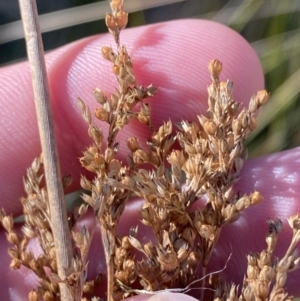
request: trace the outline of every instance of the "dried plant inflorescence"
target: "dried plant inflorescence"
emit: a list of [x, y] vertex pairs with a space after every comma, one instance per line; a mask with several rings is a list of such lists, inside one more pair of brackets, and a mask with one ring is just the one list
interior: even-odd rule
[[[7, 239], [13, 246], [9, 251], [12, 269], [18, 269], [23, 265], [33, 271], [40, 280], [40, 285], [29, 293], [29, 300], [60, 300], [59, 283], [67, 284], [73, 300], [98, 300], [98, 296], [90, 298], [99, 279], [87, 279], [88, 255], [93, 232], [84, 227], [78, 230], [76, 222], [91, 207], [94, 212], [95, 220], [100, 226], [107, 270], [107, 297], [109, 301], [121, 299], [132, 294], [165, 290], [174, 291], [170, 288], [186, 287], [185, 291], [190, 290], [191, 283], [198, 280], [196, 271], [202, 269], [201, 287], [208, 287], [206, 268], [223, 226], [236, 221], [243, 210], [262, 201], [262, 195], [257, 191], [241, 196], [233, 189], [246, 158], [243, 142], [256, 127], [257, 110], [268, 100], [268, 94], [264, 89], [251, 98], [248, 108], [241, 109], [232, 97], [233, 85], [231, 81], [221, 82], [219, 78], [223, 65], [217, 60], [212, 60], [209, 65], [212, 83], [208, 88], [208, 109], [205, 116], [199, 114], [197, 123], [184, 121], [176, 124], [177, 130], [175, 134], [170, 119], [156, 130], [151, 126], [151, 107], [144, 101], [156, 93], [156, 89], [151, 85], [144, 87], [137, 84], [131, 59], [125, 47], [120, 44], [120, 32], [127, 25], [128, 15], [123, 11], [123, 0], [110, 0], [112, 13], [106, 15], [106, 24], [117, 45], [116, 51], [106, 45], [102, 49], [102, 56], [110, 62], [118, 83], [117, 91], [108, 98], [98, 87], [94, 91], [94, 95], [100, 106], [94, 113], [96, 119], [108, 124], [108, 134], [105, 138], [102, 131], [92, 120], [92, 113], [82, 100], [78, 98], [78, 104], [89, 127], [88, 132], [93, 142], [80, 159], [82, 166], [96, 175], [93, 179], [81, 178], [81, 186], [90, 193], [83, 195], [84, 203], [72, 212], [69, 225], [73, 244], [72, 265], [65, 279], [58, 277], [56, 251], [52, 231], [52, 224], [47, 193], [43, 180], [43, 158], [35, 159], [23, 181], [27, 197], [21, 199], [25, 216], [25, 222], [20, 235], [14, 228], [13, 218], [0, 210], [0, 220], [7, 233]], [[300, 240], [300, 215], [288, 219], [294, 233], [290, 246], [282, 259], [272, 258], [282, 224], [280, 220], [269, 221], [269, 231], [266, 237], [267, 248], [260, 253], [247, 256], [248, 266], [242, 288], [219, 281], [210, 287], [215, 291], [215, 300], [243, 300], [247, 301], [268, 300], [288, 300], [292, 299], [284, 289], [287, 273], [297, 268], [300, 260], [295, 246]], [[140, 213], [142, 223], [152, 229], [156, 240], [143, 244], [137, 239], [137, 228], [132, 228], [126, 237], [117, 236], [117, 226], [126, 204], [133, 193], [144, 200]], [[117, 158], [119, 146], [117, 135], [133, 118], [148, 126], [151, 133], [147, 148], [142, 147], [136, 137], [128, 137], [127, 144], [129, 153], [127, 166]], [[34, 255], [28, 246], [30, 239], [36, 239], [41, 247], [40, 255]], [[202, 208], [193, 209], [192, 205], [204, 196], [207, 202]], [[137, 260], [132, 251], [141, 252], [143, 259]], [[179, 149], [171, 149], [176, 140], [179, 144]], [[151, 164], [150, 171], [143, 168], [145, 163]], [[63, 183], [67, 186], [71, 179], [64, 178]]]
[[[27, 198], [22, 198], [21, 201], [23, 207], [25, 222], [22, 228], [22, 233], [18, 233], [14, 228], [14, 222], [13, 217], [5, 214], [4, 210], [0, 210], [0, 220], [7, 233], [7, 239], [14, 246], [7, 251], [12, 259], [10, 266], [13, 269], [19, 269], [22, 265], [33, 271], [40, 280], [40, 286], [29, 292], [28, 299], [31, 301], [40, 300], [51, 301], [61, 301], [58, 284], [63, 282], [67, 283], [72, 296], [82, 295], [81, 291], [84, 286], [86, 278], [87, 252], [90, 242], [90, 238], [85, 228], [78, 232], [73, 232], [70, 224], [70, 229], [73, 233], [74, 239], [74, 256], [72, 259], [72, 266], [66, 279], [59, 279], [57, 267], [57, 252], [54, 243], [51, 217], [47, 192], [43, 182], [43, 162], [42, 158], [36, 158], [28, 169], [24, 181], [24, 187], [27, 194]], [[29, 240], [36, 239], [42, 251], [37, 255], [32, 252], [28, 246]], [[87, 211], [87, 205], [83, 204], [77, 211], [73, 213], [73, 220], [77, 219]], [[65, 188], [70, 184], [70, 178], [66, 177], [61, 180]], [[77, 238], [81, 235], [81, 239]]]
[[[247, 274], [242, 287], [241, 295], [246, 301], [259, 300], [290, 300], [294, 297], [288, 295], [284, 288], [287, 278], [288, 273], [298, 268], [300, 259], [299, 257], [298, 250], [294, 248], [300, 240], [300, 230], [299, 226], [300, 218], [299, 214], [294, 216], [290, 217], [288, 221], [290, 226], [293, 230], [293, 237], [289, 247], [282, 259], [274, 258], [273, 253], [278, 239], [278, 235], [282, 229], [282, 223], [279, 219], [268, 221], [269, 225], [269, 230], [266, 238], [267, 248], [259, 253], [257, 254], [252, 254], [247, 256], [248, 263]], [[274, 283], [273, 287], [270, 285]]]

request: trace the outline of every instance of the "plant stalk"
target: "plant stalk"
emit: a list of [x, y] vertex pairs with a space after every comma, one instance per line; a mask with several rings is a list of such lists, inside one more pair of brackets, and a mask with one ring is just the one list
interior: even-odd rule
[[[19, 0], [19, 4], [24, 28], [28, 58], [30, 66], [35, 102], [43, 158], [51, 218], [51, 227], [54, 239], [56, 255], [58, 275], [63, 280], [68, 276], [71, 270], [72, 258], [71, 238], [68, 223], [62, 181], [59, 164], [58, 155], [55, 139], [54, 130], [49, 91], [42, 40], [38, 20], [37, 6], [35, 0]], [[73, 301], [73, 298], [66, 284], [60, 282], [60, 301]]]

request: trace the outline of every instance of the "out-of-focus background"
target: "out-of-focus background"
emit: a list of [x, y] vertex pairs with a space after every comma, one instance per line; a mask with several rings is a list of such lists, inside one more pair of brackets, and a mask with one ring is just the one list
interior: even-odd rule
[[[129, 21], [129, 27], [182, 18], [197, 18], [213, 20], [224, 24], [236, 30], [250, 42], [260, 58], [264, 69], [267, 89], [273, 98], [262, 110], [258, 128], [252, 136], [248, 139], [249, 157], [275, 152], [295, 147], [300, 145], [300, 4], [300, 0], [287, 0], [283, 1], [273, 0], [174, 0], [126, 0], [125, 7], [130, 14]], [[108, 1], [84, 0], [37, 0], [45, 50], [48, 51], [80, 38], [107, 31], [103, 18], [109, 9]], [[17, 0], [0, 0], [0, 67], [20, 60], [24, 60], [26, 52]]]

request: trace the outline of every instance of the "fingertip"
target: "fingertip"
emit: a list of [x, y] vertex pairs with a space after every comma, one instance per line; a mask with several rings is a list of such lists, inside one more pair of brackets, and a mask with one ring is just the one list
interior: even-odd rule
[[[231, 79], [235, 85], [235, 99], [239, 102], [247, 103], [253, 93], [264, 87], [263, 74], [258, 58], [252, 48], [239, 34], [220, 24], [203, 20], [180, 20], [125, 30], [121, 34], [121, 40], [126, 46], [133, 60], [138, 85], [148, 85], [152, 83], [160, 89], [151, 102], [153, 127], [157, 128], [168, 119], [175, 121], [188, 120], [196, 120], [196, 115], [206, 112], [207, 86], [210, 82], [207, 66], [210, 60], [216, 58], [223, 62], [222, 80]], [[102, 58], [100, 52], [102, 45], [113, 45], [113, 39], [108, 33], [79, 41], [61, 48], [47, 55], [48, 74], [52, 99], [59, 148], [63, 174], [69, 174], [75, 179], [73, 189], [79, 188], [79, 175], [82, 170], [78, 161], [83, 151], [91, 142], [87, 134], [87, 129], [76, 103], [77, 97], [81, 97], [90, 107], [92, 112], [96, 105], [91, 91], [97, 86], [109, 95], [115, 92], [117, 82], [111, 70], [111, 64]], [[9, 212], [18, 213], [21, 209], [18, 199], [22, 194], [22, 177], [33, 158], [39, 155], [40, 147], [28, 64], [20, 64], [9, 68], [1, 73], [0, 82], [3, 81], [1, 96], [1, 102], [5, 104], [1, 116], [1, 123], [7, 125], [1, 132], [2, 145], [8, 145], [3, 152], [1, 164], [5, 174], [1, 175], [4, 187], [3, 204]], [[142, 126], [133, 123], [118, 135], [118, 140], [123, 141], [131, 136], [137, 136], [142, 143], [149, 138], [149, 132]], [[121, 143], [120, 152], [126, 162], [126, 143]], [[101, 124], [105, 136], [108, 127]], [[11, 148], [12, 140], [14, 144]]]
[[245, 162], [245, 165], [240, 175], [241, 179], [237, 184], [237, 188], [243, 193], [251, 193], [255, 190], [261, 192], [264, 198], [263, 202], [258, 206], [253, 208], [254, 211], [253, 216], [260, 215], [263, 220], [266, 210], [271, 217], [279, 216], [278, 217], [285, 221], [292, 215], [300, 209], [299, 199], [300, 199], [299, 183], [300, 175], [300, 147], [288, 150], [286, 150], [281, 152], [252, 159]]
[[147, 294], [135, 296], [131, 298], [126, 299], [128, 300], [133, 301], [193, 301], [198, 300], [190, 296], [184, 294], [178, 293], [171, 293], [163, 292], [165, 293], [160, 293], [152, 295], [145, 295]]

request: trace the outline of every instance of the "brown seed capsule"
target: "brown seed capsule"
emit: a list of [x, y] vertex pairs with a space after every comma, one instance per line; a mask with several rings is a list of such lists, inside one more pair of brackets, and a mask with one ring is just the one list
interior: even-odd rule
[[30, 227], [29, 228], [26, 224], [22, 227], [22, 231], [25, 235], [26, 236], [29, 238], [33, 238], [36, 237], [36, 234], [34, 230]]
[[227, 80], [226, 84], [226, 88], [227, 94], [231, 97], [233, 93], [234, 87], [234, 85], [232, 81]]
[[43, 300], [46, 301], [54, 301], [54, 297], [52, 293], [48, 291], [46, 291], [43, 295]]
[[72, 232], [72, 235], [75, 242], [78, 247], [83, 245], [83, 237], [82, 233], [78, 232]]
[[177, 150], [173, 150], [169, 157], [167, 159], [170, 164], [173, 165], [181, 167], [185, 164], [186, 160], [182, 152], [183, 151]]
[[300, 228], [300, 214], [295, 214], [297, 215], [291, 216], [292, 217], [288, 218], [288, 222], [290, 227], [295, 230], [299, 230]]
[[89, 280], [91, 281], [86, 281], [86, 282], [83, 287], [83, 291], [86, 293], [91, 294], [94, 292], [95, 285], [94, 280]]
[[103, 134], [101, 129], [94, 125], [91, 125], [88, 130], [89, 135], [97, 144], [97, 145], [101, 143], [103, 138]]
[[123, 66], [121, 66], [119, 70], [119, 73], [118, 74], [121, 79], [125, 79], [126, 75], [127, 75], [127, 71], [125, 67]]
[[113, 73], [118, 76], [120, 73], [120, 67], [121, 69], [120, 65], [115, 64], [114, 66], [113, 64]]
[[277, 243], [278, 239], [277, 233], [269, 233], [266, 237], [266, 241], [268, 248], [268, 252], [273, 252]]
[[234, 204], [235, 208], [237, 211], [241, 211], [248, 207], [250, 203], [249, 197], [248, 196], [244, 196], [242, 197]]
[[44, 234], [45, 237], [47, 241], [51, 243], [52, 241], [53, 243], [53, 236], [51, 232], [47, 230], [46, 230]]
[[190, 175], [197, 174], [198, 170], [198, 168], [197, 164], [194, 164], [193, 160], [189, 159], [188, 159], [185, 164], [184, 167], [184, 171], [188, 174]]
[[268, 281], [272, 281], [276, 275], [275, 269], [272, 267], [265, 265], [260, 272], [260, 279]]
[[19, 243], [19, 238], [16, 232], [11, 232], [7, 234], [7, 239], [11, 244], [16, 245]]
[[278, 272], [276, 276], [276, 285], [280, 288], [281, 288], [285, 285], [287, 277], [287, 272]]
[[29, 238], [25, 236], [24, 238], [23, 236], [23, 238], [20, 245], [20, 250], [24, 251], [28, 244], [29, 240]]
[[[101, 104], [102, 104], [106, 103], [107, 99], [103, 92], [98, 88], [94, 89], [93, 92], [94, 96], [98, 103], [99, 102]], [[104, 48], [103, 46], [102, 50]]]
[[257, 93], [256, 97], [258, 105], [260, 106], [264, 104], [268, 101], [269, 97], [269, 95], [266, 90], [261, 90]]
[[267, 282], [265, 281], [258, 281], [260, 280], [256, 281], [254, 285], [253, 286], [254, 290], [254, 294], [258, 300], [265, 300], [269, 292], [269, 286]]
[[136, 82], [135, 76], [132, 74], [128, 73], [128, 74], [124, 80], [124, 82], [126, 85], [127, 88], [129, 85], [134, 85], [136, 84], [135, 80]]
[[212, 226], [203, 224], [202, 226], [201, 224], [199, 231], [200, 229], [199, 234], [205, 239], [211, 241], [213, 241], [215, 237], [215, 231], [213, 227]]
[[9, 254], [11, 258], [17, 258], [15, 259], [19, 258], [20, 254], [18, 250], [14, 248], [10, 248], [8, 251]]
[[117, 95], [113, 94], [112, 94], [110, 98], [111, 102], [111, 106], [114, 108], [116, 108], [118, 104], [119, 100], [119, 97]]
[[103, 46], [101, 50], [103, 58], [109, 61], [114, 62], [115, 60], [116, 55], [114, 53], [111, 47], [105, 46]]
[[131, 247], [130, 241], [128, 236], [125, 236], [122, 238], [121, 245], [125, 250], [127, 250], [131, 249], [132, 245]]
[[249, 110], [252, 114], [253, 113], [257, 110], [257, 100], [256, 96], [252, 96], [249, 103]]
[[39, 296], [37, 292], [34, 290], [32, 291], [30, 291], [28, 295], [28, 300], [31, 301], [37, 301], [39, 300]]
[[103, 121], [107, 122], [109, 117], [109, 113], [103, 108], [100, 108], [96, 109], [95, 113], [95, 117], [100, 120]]
[[256, 256], [251, 255], [247, 255], [247, 260], [249, 265], [256, 265], [257, 264], [257, 260]]
[[225, 95], [223, 96], [227, 95], [227, 83], [225, 82], [220, 82], [219, 87], [220, 85], [220, 91], [221, 95]]
[[[129, 176], [127, 176], [122, 179], [122, 183], [132, 191], [135, 191], [132, 189], [135, 189], [136, 185], [136, 181], [131, 177]], [[146, 198], [148, 202], [149, 201], [150, 203], [149, 199], [151, 199], [151, 197], [149, 194]], [[130, 164], [133, 165], [132, 158]]]
[[239, 119], [235, 119], [232, 124], [232, 128], [235, 135], [239, 135], [240, 134], [242, 129], [242, 125]]
[[139, 149], [135, 151], [133, 155], [133, 159], [135, 163], [140, 164], [141, 164], [145, 163], [149, 161], [149, 157], [147, 153], [142, 149]]
[[252, 131], [254, 131], [257, 126], [257, 121], [255, 117], [251, 117], [249, 125], [249, 129]]
[[139, 147], [138, 139], [134, 137], [132, 137], [127, 140], [127, 145], [129, 149], [133, 152], [137, 150]]
[[228, 112], [230, 115], [231, 116], [235, 116], [237, 112], [239, 107], [239, 103], [232, 103], [228, 108]]
[[262, 269], [263, 266], [266, 265], [270, 265], [271, 263], [271, 257], [269, 253], [265, 250], [264, 250], [259, 254], [259, 258], [257, 262], [258, 262], [258, 266]]
[[257, 279], [259, 275], [259, 270], [258, 266], [252, 265], [248, 265], [247, 270], [247, 274], [248, 278], [253, 279]]
[[212, 76], [217, 77], [221, 74], [222, 70], [222, 63], [216, 59], [212, 60], [211, 60], [208, 67], [209, 71]]
[[256, 191], [254, 191], [250, 196], [251, 205], [253, 205], [261, 203], [261, 202], [263, 199], [262, 194], [261, 196], [260, 192]]
[[188, 244], [186, 244], [182, 246], [177, 252], [177, 257], [180, 262], [182, 262], [186, 260], [189, 254], [189, 251]]
[[12, 230], [14, 222], [13, 219], [14, 218], [10, 215], [6, 215], [8, 216], [4, 216], [2, 220], [2, 224], [4, 228], [5, 228], [7, 232], [10, 232]]
[[293, 260], [293, 259], [290, 255], [289, 257], [285, 258], [287, 257], [282, 258], [278, 264], [277, 269], [278, 272], [287, 272], [289, 269]]
[[157, 254], [158, 252], [157, 259], [159, 261], [162, 271], [170, 271], [175, 270], [178, 266], [178, 262], [177, 257], [175, 252], [171, 250], [166, 251], [161, 249], [157, 248]]
[[118, 174], [122, 166], [121, 165], [120, 161], [116, 159], [113, 159], [109, 162], [108, 167], [109, 171], [113, 174]]
[[209, 135], [214, 135], [217, 131], [217, 127], [216, 123], [212, 120], [209, 120], [205, 122], [203, 126], [205, 132]]
[[122, 11], [123, 9], [123, 0], [111, 0], [110, 3], [110, 4], [112, 11]]
[[144, 112], [139, 112], [138, 115], [137, 119], [142, 123], [145, 124], [149, 124], [150, 118], [148, 117], [150, 116], [143, 113]]
[[123, 11], [119, 11], [116, 16], [116, 20], [118, 27], [119, 30], [121, 30], [125, 28], [128, 22], [128, 14]]
[[50, 267], [52, 270], [56, 270], [57, 268], [57, 264], [56, 259], [54, 259], [50, 261]]
[[252, 288], [249, 286], [248, 286], [244, 289], [243, 290], [243, 297], [244, 297], [246, 301], [250, 301], [255, 300], [255, 299]]
[[69, 175], [65, 175], [67, 176], [63, 176], [62, 181], [63, 187], [64, 189], [68, 188], [71, 184], [73, 180], [71, 176]]
[[111, 148], [107, 148], [105, 151], [104, 158], [106, 163], [109, 163], [114, 157], [114, 152]]
[[10, 268], [15, 269], [20, 269], [20, 268], [22, 264], [21, 265], [21, 260], [16, 258], [13, 258], [10, 264]]
[[49, 254], [52, 259], [55, 259], [56, 258], [56, 254], [55, 247], [53, 247], [49, 250]]
[[38, 260], [40, 264], [40, 266], [48, 266], [50, 261], [48, 256], [44, 254], [41, 254], [38, 258]]
[[149, 156], [149, 162], [153, 164], [154, 166], [158, 166], [161, 162], [159, 155], [154, 151], [150, 151]]
[[244, 114], [241, 119], [241, 123], [243, 128], [244, 128], [248, 127], [249, 123], [249, 116], [246, 114]]
[[[211, 141], [209, 143], [209, 147], [212, 153], [213, 154], [217, 156], [219, 152], [218, 146], [215, 142]], [[208, 168], [207, 170], [209, 170]]]
[[[228, 204], [223, 210], [223, 208], [221, 209], [222, 215], [227, 221], [232, 222], [237, 220], [239, 216], [239, 214], [235, 208], [233, 204]], [[218, 207], [220, 208], [220, 204]]]
[[225, 153], [228, 149], [228, 144], [226, 140], [224, 139], [223, 138], [220, 142], [220, 148], [222, 153], [225, 154]]
[[103, 46], [101, 50], [103, 58], [104, 58], [110, 61], [110, 53], [112, 50], [111, 48], [107, 46]]
[[130, 59], [129, 60], [129, 56], [125, 47], [122, 47], [120, 51], [119, 50], [119, 54], [118, 58], [120, 62], [124, 65], [129, 65], [127, 64]]
[[112, 14], [108, 13], [105, 18], [106, 25], [108, 28], [109, 29], [113, 31], [117, 29], [118, 25], [117, 27], [117, 23], [116, 20]]

